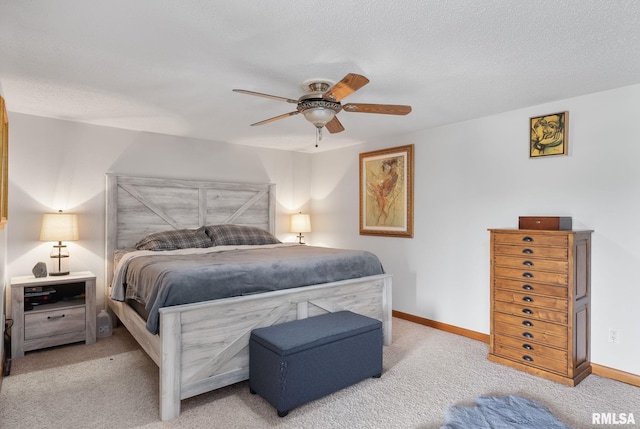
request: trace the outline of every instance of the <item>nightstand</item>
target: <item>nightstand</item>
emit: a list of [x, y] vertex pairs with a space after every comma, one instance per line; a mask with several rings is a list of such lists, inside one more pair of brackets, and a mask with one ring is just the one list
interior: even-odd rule
[[24, 352], [65, 344], [83, 341], [88, 345], [96, 342], [96, 276], [87, 270], [83, 272], [73, 272], [68, 275], [37, 278], [31, 276], [11, 277], [12, 314], [13, 324], [11, 331], [12, 358], [24, 357]]

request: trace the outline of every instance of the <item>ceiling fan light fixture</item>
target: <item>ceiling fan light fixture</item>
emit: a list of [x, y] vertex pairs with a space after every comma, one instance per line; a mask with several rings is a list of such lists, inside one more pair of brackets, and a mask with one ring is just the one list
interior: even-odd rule
[[309, 109], [303, 112], [304, 117], [315, 126], [318, 128], [322, 128], [330, 121], [335, 117], [335, 112], [332, 110], [320, 107]]
[[338, 103], [320, 99], [313, 100], [305, 100], [300, 102], [298, 106], [298, 110], [303, 113], [304, 117], [315, 126], [319, 129], [323, 127], [334, 118], [337, 113], [341, 110], [342, 106]]

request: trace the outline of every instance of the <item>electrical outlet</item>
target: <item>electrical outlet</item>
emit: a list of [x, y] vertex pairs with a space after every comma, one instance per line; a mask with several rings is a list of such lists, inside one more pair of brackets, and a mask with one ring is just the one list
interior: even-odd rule
[[610, 343], [617, 344], [619, 343], [619, 335], [617, 330], [612, 328], [610, 328], [609, 331], [609, 336], [608, 340]]

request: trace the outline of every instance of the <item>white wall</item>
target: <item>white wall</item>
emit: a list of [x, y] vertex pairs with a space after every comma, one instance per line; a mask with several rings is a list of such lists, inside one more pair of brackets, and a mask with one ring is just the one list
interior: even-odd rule
[[[0, 332], [0, 362], [4, 354], [4, 333], [5, 325], [4, 323], [6, 314], [5, 309], [5, 295], [9, 283], [6, 271], [7, 261], [7, 232], [8, 226], [4, 226], [6, 227], [0, 231]], [[1, 384], [1, 375], [0, 377], [0, 386]]]
[[262, 149], [148, 133], [143, 133], [37, 117], [9, 112], [10, 132], [9, 228], [7, 259], [9, 276], [28, 275], [38, 261], [48, 262], [52, 244], [39, 242], [40, 224], [43, 213], [62, 210], [79, 214], [80, 241], [67, 243], [71, 255], [70, 262], [72, 271], [91, 270], [98, 276], [98, 308], [102, 308], [104, 301], [104, 265], [105, 229], [104, 224], [105, 172], [154, 177], [201, 178], [228, 181], [261, 182], [276, 183], [277, 207], [276, 232], [282, 241], [294, 241], [294, 235], [288, 232], [289, 214], [302, 210], [307, 211], [309, 195], [309, 177], [310, 155], [293, 152]]
[[[640, 167], [640, 143], [637, 132], [640, 115], [640, 85], [580, 97], [446, 126], [396, 138], [314, 155], [312, 166], [312, 209], [314, 225], [313, 243], [368, 249], [379, 255], [387, 272], [394, 274], [393, 309], [483, 333], [489, 333], [489, 228], [517, 227], [518, 215], [553, 215], [572, 216], [574, 229], [593, 229], [592, 256], [592, 362], [640, 375], [640, 338], [635, 306], [640, 300], [640, 290], [637, 269], [640, 264], [640, 248], [637, 244], [640, 230]], [[358, 222], [358, 153], [401, 145], [415, 143], [415, 233], [413, 239], [360, 236]], [[528, 122], [530, 117], [565, 110], [569, 111], [569, 155], [534, 159], [528, 157]], [[620, 343], [616, 345], [607, 342], [609, 327], [619, 330]]]

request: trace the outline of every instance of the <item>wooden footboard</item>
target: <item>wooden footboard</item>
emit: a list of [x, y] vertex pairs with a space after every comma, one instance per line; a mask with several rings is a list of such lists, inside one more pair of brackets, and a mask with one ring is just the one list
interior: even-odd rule
[[143, 320], [125, 304], [110, 300], [110, 305], [118, 317], [160, 368], [160, 416], [163, 421], [179, 416], [181, 400], [247, 379], [249, 375], [249, 337], [252, 329], [341, 310], [348, 310], [375, 318], [383, 322], [384, 343], [391, 344], [391, 275], [380, 275], [369, 277], [240, 297], [170, 307], [160, 308], [160, 335], [152, 335], [146, 330]]

